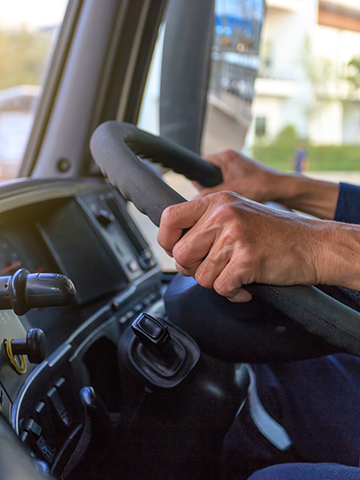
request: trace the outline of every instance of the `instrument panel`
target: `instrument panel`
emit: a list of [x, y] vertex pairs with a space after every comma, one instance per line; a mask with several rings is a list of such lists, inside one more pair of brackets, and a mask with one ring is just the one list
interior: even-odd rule
[[[104, 180], [85, 179], [81, 180], [19, 180], [0, 187], [0, 276], [10, 276], [21, 268], [40, 273], [59, 273], [71, 278], [77, 290], [76, 300], [66, 307], [49, 307], [31, 310], [19, 318], [11, 311], [0, 312], [1, 339], [24, 337], [30, 328], [40, 328], [46, 333], [47, 357], [40, 365], [27, 364], [27, 372], [21, 375], [8, 364], [3, 343], [0, 362], [0, 408], [36, 458], [49, 464], [49, 469], [57, 475], [61, 475], [61, 466], [64, 462], [64, 445], [82, 432], [84, 425], [83, 410], [79, 404], [79, 391], [86, 385], [94, 385], [111, 411], [115, 410], [120, 400], [121, 388], [116, 377], [117, 365], [117, 345], [126, 326], [143, 310], [152, 311], [161, 301], [161, 275], [156, 259], [128, 213], [125, 201], [118, 192]], [[58, 422], [64, 411], [74, 419], [71, 423], [47, 431], [49, 424]], [[73, 450], [69, 446], [66, 455]]]

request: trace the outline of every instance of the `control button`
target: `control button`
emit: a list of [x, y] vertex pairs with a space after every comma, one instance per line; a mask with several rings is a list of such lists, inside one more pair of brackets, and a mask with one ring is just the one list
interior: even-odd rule
[[141, 313], [132, 324], [133, 331], [143, 344], [152, 345], [159, 345], [164, 344], [169, 337], [169, 333], [166, 325], [158, 319], [151, 316], [145, 313]]
[[139, 303], [135, 305], [134, 310], [137, 313], [143, 310], [144, 309], [144, 305], [143, 303]]
[[162, 333], [162, 329], [160, 325], [159, 325], [155, 322], [149, 317], [144, 315], [138, 322], [138, 327], [140, 327], [143, 331], [145, 333], [150, 337], [154, 339], [158, 339], [161, 335]]
[[156, 293], [152, 292], [154, 293], [150, 293], [145, 299], [144, 302], [146, 306], [151, 304], [157, 297]]
[[55, 386], [59, 391], [63, 391], [63, 390], [65, 386], [65, 378], [61, 377], [55, 384]]
[[135, 261], [131, 261], [127, 263], [127, 267], [130, 272], [133, 273], [137, 272], [139, 269], [138, 265]]
[[105, 210], [101, 210], [97, 212], [96, 211], [95, 216], [100, 225], [105, 228], [112, 224], [114, 220], [114, 216]]
[[[21, 440], [25, 443], [31, 446], [35, 445], [39, 452], [46, 461], [50, 463], [54, 460], [55, 455], [54, 451], [47, 442], [42, 434], [42, 428], [34, 420], [30, 418], [26, 423], [24, 427], [25, 432], [21, 436]], [[28, 434], [28, 436], [25, 435]]]
[[29, 445], [30, 441], [30, 436], [28, 432], [24, 431], [23, 431], [20, 437], [21, 442], [27, 445]]
[[144, 250], [141, 254], [139, 258], [139, 261], [141, 265], [144, 270], [148, 270], [155, 265], [155, 262], [151, 252], [148, 250]]
[[48, 391], [47, 396], [48, 397], [57, 417], [64, 428], [69, 429], [72, 423], [72, 420], [61, 398], [57, 389], [54, 387]]
[[126, 321], [133, 317], [135, 313], [134, 311], [130, 310], [124, 315], [123, 319], [124, 317], [125, 321]]
[[35, 411], [36, 417], [38, 421], [42, 426], [43, 432], [47, 439], [51, 448], [55, 448], [56, 444], [55, 439], [55, 429], [50, 412], [49, 411], [49, 407], [42, 401], [36, 406]]
[[36, 423], [31, 417], [26, 423], [24, 427], [24, 430], [29, 433], [31, 433], [34, 437], [39, 438], [42, 432], [42, 430], [41, 426]]

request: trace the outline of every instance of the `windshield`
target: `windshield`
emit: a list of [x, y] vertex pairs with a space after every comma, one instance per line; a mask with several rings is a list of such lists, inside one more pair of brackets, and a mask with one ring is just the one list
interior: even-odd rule
[[68, 0], [34, 0], [30, 2], [26, 0], [0, 0], [0, 181], [8, 180], [16, 177], [22, 160], [33, 122], [51, 55], [64, 15]]
[[[360, 183], [359, 145], [360, 141], [360, 34], [359, 30], [360, 3], [356, 1], [330, 0], [305, 2], [266, 0], [266, 10], [261, 0], [214, 0], [212, 43], [210, 50], [209, 81], [206, 91], [201, 93], [206, 98], [205, 119], [201, 142], [201, 153], [207, 155], [226, 149], [234, 149], [282, 171], [292, 171], [317, 178], [354, 183]], [[138, 126], [156, 134], [166, 134], [172, 129], [161, 123], [163, 74], [175, 68], [180, 56], [172, 55], [173, 66], [167, 64], [167, 70], [162, 69], [164, 33], [161, 28], [148, 80]], [[187, 198], [194, 196], [196, 189], [181, 177], [167, 174], [169, 183]], [[191, 88], [188, 69], [182, 76], [177, 69], [177, 78], [173, 81]], [[191, 108], [185, 97], [173, 107]], [[184, 129], [185, 117], [178, 117], [180, 121], [172, 123]], [[170, 260], [164, 256], [163, 268], [170, 268]], [[183, 40], [183, 30], [179, 29], [179, 45]], [[188, 115], [188, 130], [194, 128]], [[155, 249], [157, 243], [149, 238]], [[169, 24], [165, 21], [165, 34]]]

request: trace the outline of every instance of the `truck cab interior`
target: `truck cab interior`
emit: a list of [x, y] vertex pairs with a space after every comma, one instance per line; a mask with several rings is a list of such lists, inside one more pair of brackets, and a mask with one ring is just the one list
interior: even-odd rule
[[[246, 398], [249, 381], [246, 363], [297, 360], [339, 351], [359, 352], [356, 303], [349, 293], [339, 289], [321, 291], [310, 287], [284, 288], [253, 285], [254, 300], [249, 304], [238, 306], [163, 267], [129, 211], [129, 199], [157, 225], [165, 206], [186, 200], [162, 181], [161, 173], [170, 169], [208, 186], [221, 182], [221, 173], [201, 160], [200, 154], [205, 122], [223, 127], [217, 94], [222, 88], [224, 108], [238, 104], [242, 109], [238, 129], [239, 144], [243, 143], [248, 125], [264, 7], [263, 1], [234, 2], [243, 14], [236, 55], [213, 0], [69, 0], [39, 100], [18, 177], [0, 184], [0, 326], [1, 346], [0, 377], [0, 479], [83, 479], [221, 479], [222, 443], [238, 410]], [[227, 77], [219, 76], [221, 63], [227, 54]], [[161, 135], [161, 139], [145, 132], [141, 128]]]

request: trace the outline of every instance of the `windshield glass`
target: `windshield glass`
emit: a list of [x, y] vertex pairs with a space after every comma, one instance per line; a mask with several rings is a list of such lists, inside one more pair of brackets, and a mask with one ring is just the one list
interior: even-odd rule
[[34, 118], [51, 55], [64, 15], [67, 4], [67, 0], [12, 0], [0, 0], [0, 181], [16, 178], [21, 163]]

